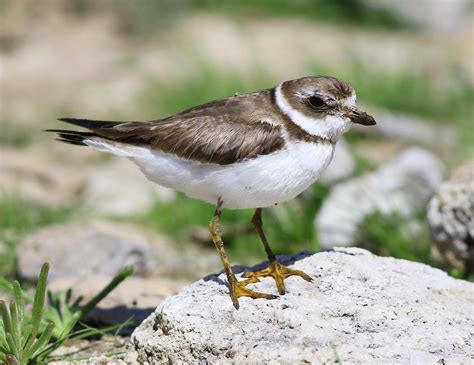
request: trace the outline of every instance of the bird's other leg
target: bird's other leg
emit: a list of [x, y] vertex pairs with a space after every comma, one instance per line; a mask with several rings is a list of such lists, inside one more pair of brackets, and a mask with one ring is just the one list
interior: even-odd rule
[[269, 262], [269, 266], [262, 270], [255, 272], [245, 272], [242, 276], [249, 279], [254, 278], [271, 276], [275, 280], [278, 290], [281, 295], [285, 294], [284, 280], [290, 276], [299, 276], [308, 281], [314, 280], [308, 275], [302, 271], [298, 270], [290, 269], [279, 263], [271, 249], [262, 228], [262, 209], [257, 207], [252, 219], [252, 223], [264, 246]]
[[255, 292], [245, 287], [247, 285], [259, 281], [258, 278], [251, 278], [239, 282], [236, 277], [231, 267], [226, 253], [224, 249], [224, 244], [221, 236], [222, 234], [220, 223], [220, 218], [222, 211], [223, 201], [219, 198], [214, 215], [209, 224], [209, 230], [211, 234], [211, 237], [222, 262], [228, 281], [230, 290], [230, 294], [233, 304], [236, 309], [239, 309], [239, 305], [238, 298], [244, 296], [255, 298], [274, 299], [278, 296]]

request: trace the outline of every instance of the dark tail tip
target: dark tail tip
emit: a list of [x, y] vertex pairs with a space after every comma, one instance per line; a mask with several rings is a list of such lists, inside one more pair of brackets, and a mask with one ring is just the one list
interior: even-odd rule
[[109, 121], [91, 120], [87, 119], [65, 118], [58, 118], [58, 120], [66, 123], [78, 126], [89, 129], [94, 129], [111, 128], [124, 122]]

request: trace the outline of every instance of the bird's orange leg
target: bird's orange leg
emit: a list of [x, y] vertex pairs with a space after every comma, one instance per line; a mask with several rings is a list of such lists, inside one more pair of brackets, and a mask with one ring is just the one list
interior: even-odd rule
[[209, 230], [214, 244], [222, 262], [229, 284], [230, 290], [230, 294], [233, 304], [236, 309], [239, 309], [239, 303], [238, 298], [244, 296], [253, 298], [274, 299], [278, 297], [274, 295], [255, 292], [245, 287], [248, 284], [257, 282], [259, 281], [257, 277], [251, 277], [246, 280], [239, 282], [233, 272], [224, 248], [224, 244], [221, 235], [222, 233], [220, 223], [220, 218], [222, 211], [223, 200], [219, 199], [214, 215], [209, 224]]
[[241, 276], [249, 279], [257, 279], [260, 277], [266, 277], [270, 276], [275, 280], [278, 290], [281, 295], [285, 294], [284, 280], [291, 276], [299, 276], [307, 281], [312, 281], [312, 278], [301, 270], [290, 269], [279, 263], [271, 250], [262, 228], [261, 208], [257, 208], [252, 219], [252, 223], [263, 244], [269, 260], [269, 266], [262, 270], [255, 272], [245, 272]]

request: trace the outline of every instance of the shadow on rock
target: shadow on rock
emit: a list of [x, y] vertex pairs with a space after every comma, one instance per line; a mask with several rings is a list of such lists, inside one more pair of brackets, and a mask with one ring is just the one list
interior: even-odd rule
[[129, 324], [121, 329], [118, 334], [124, 336], [129, 336], [137, 326], [149, 316], [155, 309], [154, 307], [144, 308], [137, 308], [124, 305], [114, 307], [104, 308], [96, 307], [83, 318], [81, 322], [94, 327], [99, 328], [123, 323], [129, 320]]

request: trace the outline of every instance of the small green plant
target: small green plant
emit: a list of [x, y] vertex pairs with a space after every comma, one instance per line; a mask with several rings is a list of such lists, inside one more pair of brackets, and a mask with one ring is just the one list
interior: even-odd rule
[[[94, 335], [101, 335], [109, 331], [122, 327], [129, 322], [99, 330], [88, 326], [76, 331], [74, 329], [81, 319], [127, 277], [133, 273], [132, 267], [126, 267], [105, 287], [87, 303], [81, 306], [82, 298], [80, 297], [72, 302], [72, 289], [67, 290], [65, 294], [51, 292], [46, 290], [46, 286], [49, 269], [49, 264], [44, 264], [41, 269], [36, 290], [34, 297], [22, 289], [17, 280], [12, 283], [0, 277], [0, 289], [13, 294], [13, 299], [8, 307], [4, 300], [0, 301], [1, 320], [0, 333], [0, 364], [17, 364], [44, 363], [45, 359], [68, 339], [75, 338], [82, 338]], [[25, 315], [25, 303], [33, 304], [31, 316]], [[45, 303], [47, 297], [49, 302]], [[50, 342], [51, 338], [55, 339]]]
[[43, 317], [43, 312], [46, 290], [46, 284], [49, 268], [49, 264], [44, 264], [41, 270], [34, 298], [31, 318], [27, 318], [25, 315], [23, 299], [23, 292], [18, 281], [13, 281], [14, 298], [8, 307], [4, 300], [0, 301], [0, 306], [2, 326], [0, 326], [0, 362], [7, 364], [17, 364], [21, 365], [29, 363], [31, 360], [36, 361], [41, 361], [44, 357], [44, 350], [50, 340], [54, 326], [54, 322], [48, 322], [46, 326], [39, 335]]

